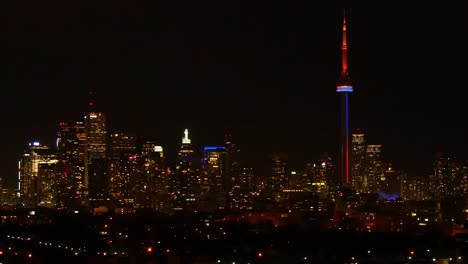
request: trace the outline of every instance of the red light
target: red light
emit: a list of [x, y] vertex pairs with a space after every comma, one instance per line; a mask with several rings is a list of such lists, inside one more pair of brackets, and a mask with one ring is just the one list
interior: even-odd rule
[[0, 251], [0, 255], [3, 255], [3, 251]]
[[263, 255], [262, 251], [261, 253], [260, 251], [257, 255], [258, 257], [262, 257]]
[[153, 249], [152, 247], [148, 247], [146, 251], [148, 252], [146, 253], [152, 253]]
[[30, 252], [28, 255], [28, 258], [32, 258], [32, 254]]
[[413, 255], [414, 255], [414, 251], [410, 251], [410, 254]]

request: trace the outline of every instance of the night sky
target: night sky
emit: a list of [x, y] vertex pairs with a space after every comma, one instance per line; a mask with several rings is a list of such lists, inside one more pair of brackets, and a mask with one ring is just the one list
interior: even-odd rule
[[[81, 119], [86, 111], [88, 89], [93, 86], [97, 93], [97, 108], [108, 115], [108, 127], [111, 132], [134, 132], [140, 135], [157, 137], [171, 159], [180, 143], [184, 128], [189, 128], [195, 148], [223, 143], [223, 135], [229, 131], [244, 154], [245, 159], [260, 176], [268, 173], [269, 153], [279, 151], [288, 153], [291, 168], [301, 168], [305, 162], [317, 159], [320, 153], [327, 151], [336, 156], [338, 148], [339, 98], [335, 90], [340, 64], [342, 2], [315, 1], [127, 1], [32, 1], [28, 4], [14, 2], [1, 12], [6, 21], [3, 26], [1, 63], [6, 66], [6, 74], [1, 79], [2, 149], [0, 153], [0, 175], [8, 188], [15, 183], [17, 161], [27, 143], [36, 140], [53, 143], [59, 121]], [[445, 151], [462, 161], [466, 161], [468, 148], [466, 61], [466, 6], [460, 1], [431, 1], [356, 1], [347, 4], [347, 13], [350, 74], [355, 90], [351, 97], [351, 127], [364, 129], [369, 144], [382, 144], [384, 160], [393, 162], [396, 168], [404, 170], [413, 175], [426, 175], [430, 172], [435, 151]]]

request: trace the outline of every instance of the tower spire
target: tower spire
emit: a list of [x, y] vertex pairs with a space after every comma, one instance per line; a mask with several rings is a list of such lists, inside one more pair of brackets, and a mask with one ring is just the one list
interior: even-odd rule
[[346, 25], [346, 21], [345, 10], [344, 13], [343, 17], [342, 34], [342, 45], [341, 49], [342, 55], [342, 73], [347, 75], [348, 74], [347, 69], [348, 68], [347, 63], [347, 42]]
[[347, 36], [346, 15], [345, 10], [343, 10], [342, 33], [341, 57], [341, 70], [339, 78], [337, 84], [337, 92], [352, 92], [353, 90], [348, 71], [348, 60], [347, 53], [348, 49], [347, 42]]

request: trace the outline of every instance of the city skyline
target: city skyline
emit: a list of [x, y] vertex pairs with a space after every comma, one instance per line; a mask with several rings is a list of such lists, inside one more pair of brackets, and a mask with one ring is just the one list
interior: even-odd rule
[[[122, 14], [123, 6], [111, 12], [100, 6], [96, 12], [71, 12], [71, 17], [63, 17], [41, 6], [39, 10], [65, 23], [54, 23], [46, 19], [39, 21], [37, 28], [23, 15], [11, 16], [12, 24], [6, 40], [13, 52], [7, 56], [8, 70], [6, 104], [2, 105], [2, 113], [10, 127], [1, 136], [8, 139], [2, 154], [0, 176], [11, 187], [16, 175], [17, 160], [27, 143], [36, 140], [53, 142], [59, 122], [84, 118], [89, 87], [95, 87], [97, 94], [96, 107], [108, 116], [109, 132], [134, 132], [140, 135], [156, 137], [169, 153], [174, 157], [184, 128], [190, 128], [193, 143], [199, 151], [203, 146], [220, 144], [226, 131], [233, 134], [233, 139], [253, 163], [252, 167], [264, 166], [270, 152], [288, 152], [295, 167], [317, 158], [321, 152], [330, 151], [336, 159], [338, 153], [339, 107], [334, 85], [339, 67], [339, 55], [341, 12], [338, 4], [311, 6], [301, 2], [301, 6], [288, 6], [284, 11], [278, 6], [269, 6], [271, 10], [263, 11], [256, 5], [249, 11], [234, 8], [216, 14], [205, 11], [209, 16], [190, 24], [195, 17], [187, 10], [170, 20], [170, 14], [176, 14], [175, 7], [166, 6], [172, 13], [158, 17], [132, 6]], [[392, 18], [392, 7], [378, 15], [367, 12], [373, 7], [354, 5], [347, 9], [350, 45], [350, 70], [357, 92], [351, 96], [352, 133], [357, 126], [363, 129], [370, 144], [383, 144], [383, 158], [414, 174], [431, 172], [435, 151], [445, 151], [461, 159], [467, 158], [464, 152], [466, 128], [463, 123], [463, 91], [461, 55], [463, 51], [462, 26], [452, 14], [456, 9], [429, 3], [409, 7], [406, 11], [398, 10], [398, 16]], [[114, 20], [91, 17], [89, 24], [102, 23], [102, 32], [94, 31], [76, 20], [106, 12]], [[284, 20], [271, 15], [270, 11], [283, 12]], [[69, 34], [60, 24], [77, 28]], [[14, 34], [29, 27], [28, 34]], [[210, 24], [215, 17], [220, 23]], [[204, 6], [195, 6], [201, 13]], [[53, 34], [62, 30], [63, 36]]]

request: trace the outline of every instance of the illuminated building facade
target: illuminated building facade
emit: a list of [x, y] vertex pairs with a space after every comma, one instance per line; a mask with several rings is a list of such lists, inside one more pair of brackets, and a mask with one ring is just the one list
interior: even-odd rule
[[347, 18], [343, 17], [342, 33], [341, 62], [342, 67], [341, 72], [339, 79], [337, 83], [336, 91], [340, 94], [341, 100], [341, 116], [340, 127], [341, 131], [340, 135], [341, 139], [340, 150], [340, 185], [343, 187], [349, 186], [351, 183], [350, 170], [350, 153], [349, 120], [349, 94], [353, 92], [353, 87], [351, 83], [348, 71], [347, 54], [346, 24], [346, 19]]
[[430, 182], [428, 178], [424, 177], [411, 177], [404, 174], [400, 177], [402, 177], [402, 187], [401, 196], [404, 200], [409, 201], [413, 200], [416, 201], [430, 200], [433, 198], [430, 194]]
[[367, 188], [366, 189], [373, 192], [377, 191], [382, 189], [383, 171], [381, 152], [381, 145], [367, 145], [366, 154], [366, 173], [364, 183]]
[[99, 112], [91, 112], [85, 116], [85, 131], [86, 135], [85, 154], [85, 187], [88, 189], [93, 188], [88, 185], [92, 182], [99, 182], [99, 179], [92, 179], [89, 177], [99, 177], [102, 175], [96, 174], [96, 170], [92, 173], [90, 173], [91, 166], [94, 161], [98, 160], [99, 165], [96, 167], [100, 167], [103, 162], [105, 162], [107, 151], [107, 140], [106, 119], [105, 115]]
[[364, 187], [364, 177], [365, 173], [364, 166], [366, 151], [365, 138], [365, 134], [361, 133], [352, 133], [352, 152], [351, 159], [352, 157], [351, 170], [352, 182], [355, 190], [358, 192], [363, 192], [365, 188]]
[[40, 144], [40, 142], [29, 143], [28, 147], [23, 154], [19, 162], [19, 190], [20, 196], [24, 198], [27, 203], [33, 205], [55, 205], [56, 197], [55, 189], [56, 177], [56, 165], [58, 161], [57, 157], [54, 151], [48, 146]]

